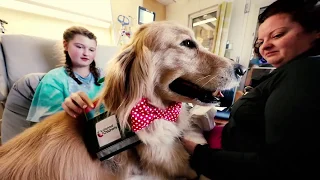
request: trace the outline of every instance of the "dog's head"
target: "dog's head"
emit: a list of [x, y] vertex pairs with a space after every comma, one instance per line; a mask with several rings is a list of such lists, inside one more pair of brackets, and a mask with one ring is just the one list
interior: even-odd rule
[[214, 102], [213, 92], [230, 88], [237, 85], [241, 76], [244, 72], [242, 67], [230, 60], [213, 54], [205, 49], [195, 40], [194, 33], [188, 28], [169, 22], [155, 22], [146, 25], [142, 25], [137, 31], [129, 44], [125, 46], [117, 57], [107, 65], [106, 85], [103, 94], [107, 108], [112, 112], [125, 108], [130, 110], [134, 104], [143, 97], [148, 98], [154, 106], [164, 107], [173, 101], [182, 102], [188, 102], [201, 105], [205, 105]]

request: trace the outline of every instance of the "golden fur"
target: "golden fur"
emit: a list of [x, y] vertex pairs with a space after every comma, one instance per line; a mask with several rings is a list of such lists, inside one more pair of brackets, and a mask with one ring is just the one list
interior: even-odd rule
[[[175, 123], [160, 119], [155, 121], [146, 128], [137, 132], [137, 134], [143, 143], [136, 147], [137, 155], [130, 150], [120, 153], [106, 163], [102, 163], [95, 157], [88, 153], [82, 138], [83, 124], [82, 120], [74, 119], [62, 112], [51, 116], [20, 134], [0, 147], [0, 179], [13, 180], [23, 179], [42, 180], [53, 180], [58, 179], [65, 180], [136, 179], [152, 180], [173, 179], [178, 177], [195, 178], [196, 174], [188, 165], [189, 154], [185, 150], [179, 140], [182, 135], [188, 139], [201, 144], [206, 143], [201, 130], [194, 125], [187, 111], [184, 106], [177, 122]], [[110, 111], [118, 116], [121, 127], [129, 127], [128, 119], [130, 111], [137, 102], [143, 97], [148, 98], [153, 105], [165, 109], [172, 101], [183, 102], [188, 102], [201, 105], [207, 105], [197, 100], [179, 95], [169, 89], [169, 84], [174, 80], [180, 77], [196, 84], [209, 90], [223, 89], [233, 87], [238, 81], [234, 74], [234, 65], [231, 61], [214, 55], [198, 44], [196, 49], [180, 45], [183, 40], [195, 40], [193, 33], [190, 29], [168, 22], [158, 22], [140, 26], [132, 40], [108, 65], [104, 89], [99, 97]], [[114, 165], [111, 170], [109, 163]]]

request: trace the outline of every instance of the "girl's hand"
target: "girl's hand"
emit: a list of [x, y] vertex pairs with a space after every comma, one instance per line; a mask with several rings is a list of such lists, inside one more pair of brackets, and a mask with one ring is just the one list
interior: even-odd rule
[[62, 105], [63, 108], [65, 112], [66, 112], [71, 116], [75, 118], [82, 114], [84, 109], [89, 106], [89, 107], [94, 108], [94, 106], [91, 100], [87, 95], [86, 93], [82, 92], [75, 92], [77, 93], [73, 93], [68, 97], [66, 98]]

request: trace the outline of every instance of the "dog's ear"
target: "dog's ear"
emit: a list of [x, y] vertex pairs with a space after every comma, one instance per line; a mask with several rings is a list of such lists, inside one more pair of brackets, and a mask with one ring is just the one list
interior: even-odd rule
[[147, 80], [149, 73], [149, 52], [148, 48], [144, 46], [144, 38], [142, 37], [136, 36], [131, 43], [126, 46], [122, 51], [111, 63], [108, 68], [105, 80], [106, 85], [103, 94], [104, 101], [106, 106], [109, 111], [113, 113], [117, 113], [118, 109], [121, 109], [121, 106], [126, 107], [134, 100], [141, 98], [143, 96], [146, 86]]

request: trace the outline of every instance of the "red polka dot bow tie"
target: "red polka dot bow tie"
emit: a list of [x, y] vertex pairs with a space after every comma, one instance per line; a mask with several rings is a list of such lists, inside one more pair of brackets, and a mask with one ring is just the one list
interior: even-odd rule
[[168, 121], [175, 122], [176, 122], [181, 110], [182, 104], [181, 102], [177, 102], [172, 104], [167, 108], [166, 109], [162, 109], [155, 107], [148, 102], [147, 98], [142, 98], [136, 106], [131, 110], [131, 115], [130, 113], [131, 119], [131, 126], [133, 131], [136, 132], [146, 127], [151, 124], [154, 120], [159, 119], [164, 119]]

